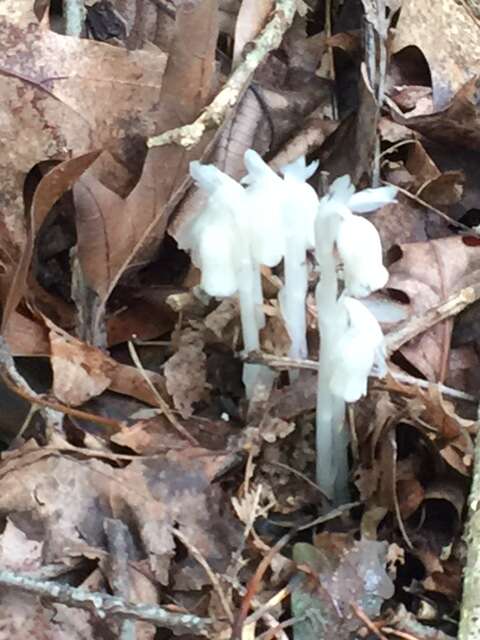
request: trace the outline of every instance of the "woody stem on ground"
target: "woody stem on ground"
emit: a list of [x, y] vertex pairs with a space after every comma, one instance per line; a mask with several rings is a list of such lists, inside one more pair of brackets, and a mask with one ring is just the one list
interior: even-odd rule
[[480, 634], [480, 439], [477, 434], [474, 459], [473, 479], [469, 499], [469, 511], [467, 528], [465, 538], [468, 546], [466, 566], [464, 572], [463, 593], [458, 640], [480, 640]]
[[277, 49], [281, 42], [284, 34], [291, 24], [295, 15], [297, 6], [296, 0], [277, 0], [271, 19], [259, 35], [253, 42], [253, 48], [236, 68], [222, 89], [210, 104], [204, 110], [194, 123], [177, 128], [148, 139], [147, 146], [151, 147], [174, 143], [190, 149], [197, 144], [208, 129], [218, 127], [224, 120], [228, 112], [236, 105], [254, 72], [270, 51]]

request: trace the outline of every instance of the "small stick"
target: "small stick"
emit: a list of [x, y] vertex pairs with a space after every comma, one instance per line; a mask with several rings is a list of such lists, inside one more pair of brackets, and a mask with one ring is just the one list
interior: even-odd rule
[[117, 431], [122, 430], [122, 425], [116, 420], [77, 409], [47, 398], [36, 393], [16, 370], [13, 358], [4, 339], [0, 337], [0, 377], [7, 387], [15, 394], [34, 405], [38, 405], [39, 410], [44, 411], [47, 422], [50, 421], [59, 422], [54, 412], [58, 414], [65, 414], [82, 419], [91, 421], [102, 425], [111, 427]]
[[233, 627], [231, 636], [232, 640], [239, 640], [242, 636], [242, 630], [244, 622], [246, 618], [253, 598], [265, 573], [270, 565], [272, 560], [275, 556], [290, 540], [296, 531], [296, 528], [292, 530], [280, 538], [264, 557], [260, 562], [254, 574], [250, 579], [248, 583], [246, 592], [241, 604], [240, 611], [236, 619]]
[[218, 596], [223, 609], [228, 620], [232, 625], [234, 618], [232, 610], [216, 574], [212, 569], [200, 551], [194, 544], [190, 542], [182, 532], [177, 529], [172, 529], [173, 535], [179, 539], [191, 553], [193, 556], [202, 567], [210, 580]]
[[379, 630], [377, 626], [358, 605], [352, 602], [351, 607], [357, 617], [375, 636], [381, 640], [387, 640], [386, 636]]
[[[271, 355], [261, 352], [249, 352], [245, 357], [249, 362], [263, 364], [279, 370], [286, 370], [294, 368], [300, 369], [317, 371], [319, 367], [317, 361], [305, 359], [296, 359], [288, 357]], [[401, 373], [391, 372], [392, 377], [402, 383], [416, 386], [427, 389], [432, 385], [437, 386], [441, 393], [446, 396], [478, 404], [479, 399], [471, 394], [455, 389], [439, 383], [433, 383], [426, 380], [420, 379], [405, 373]], [[372, 378], [381, 379], [377, 374], [370, 374]]]
[[132, 341], [128, 341], [128, 347], [130, 356], [157, 400], [159, 407], [162, 412], [179, 434], [185, 438], [194, 446], [199, 446], [198, 442], [180, 423], [175, 417], [168, 404], [163, 398], [156, 388], [144, 369], [134, 345]]
[[99, 617], [116, 616], [123, 618], [132, 618], [149, 622], [157, 626], [171, 629], [183, 633], [200, 633], [208, 636], [208, 630], [211, 620], [187, 613], [174, 613], [156, 605], [136, 604], [126, 601], [122, 598], [98, 592], [92, 592], [55, 582], [35, 580], [28, 576], [5, 570], [0, 570], [0, 585], [32, 594], [73, 607], [94, 611]]
[[196, 120], [191, 124], [185, 125], [148, 139], [146, 144], [149, 148], [173, 143], [189, 149], [196, 145], [202, 138], [206, 130], [217, 127], [224, 121], [230, 109], [236, 105], [246, 86], [256, 69], [265, 58], [269, 52], [275, 50], [280, 44], [284, 34], [292, 22], [296, 11], [296, 0], [277, 0], [275, 9], [272, 17], [263, 30], [253, 42], [253, 49], [236, 68], [222, 89]]
[[433, 212], [450, 224], [465, 231], [472, 236], [480, 237], [480, 234], [473, 229], [462, 223], [452, 218], [445, 213], [409, 191], [382, 179], [382, 184], [386, 185], [395, 186], [398, 192], [413, 200], [422, 206]]
[[429, 329], [438, 323], [459, 313], [468, 306], [480, 298], [480, 286], [476, 285], [462, 289], [451, 296], [445, 301], [431, 308], [421, 315], [414, 315], [402, 322], [392, 331], [386, 337], [386, 341], [387, 351], [389, 355], [397, 350], [407, 342]]

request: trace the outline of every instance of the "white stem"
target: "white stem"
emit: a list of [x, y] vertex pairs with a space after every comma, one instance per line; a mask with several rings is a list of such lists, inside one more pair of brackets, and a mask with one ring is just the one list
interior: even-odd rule
[[256, 261], [253, 266], [253, 282], [256, 317], [259, 331], [265, 327], [265, 315], [263, 309], [263, 295], [261, 275], [260, 265]]
[[321, 278], [317, 286], [316, 295], [321, 341], [319, 359], [316, 418], [316, 482], [334, 504], [340, 504], [348, 495], [348, 439], [344, 424], [345, 412], [345, 402], [331, 393], [329, 386], [332, 362], [332, 352], [345, 326], [346, 320], [339, 312], [339, 307], [337, 303], [338, 287], [336, 272], [336, 260], [333, 252], [334, 220], [331, 216], [325, 220], [322, 237], [317, 242], [317, 256], [321, 273]]
[[[243, 247], [243, 254], [239, 266], [239, 292], [240, 312], [244, 346], [245, 352], [256, 351], [260, 349], [259, 332], [259, 325], [263, 317], [261, 306], [263, 302], [263, 296], [261, 286], [259, 265], [252, 258], [246, 242]], [[271, 386], [275, 374], [267, 367], [263, 365], [245, 363], [243, 370], [243, 380], [248, 400], [252, 397], [256, 386], [261, 384], [264, 388]]]
[[65, 29], [66, 35], [71, 36], [80, 37], [83, 30], [86, 11], [84, 0], [63, 0], [63, 7], [65, 18]]
[[306, 325], [306, 311], [305, 307], [308, 284], [308, 275], [305, 244], [294, 237], [287, 247], [284, 258], [285, 284], [279, 295], [280, 306], [291, 341], [289, 353], [290, 357], [302, 359], [307, 357]]

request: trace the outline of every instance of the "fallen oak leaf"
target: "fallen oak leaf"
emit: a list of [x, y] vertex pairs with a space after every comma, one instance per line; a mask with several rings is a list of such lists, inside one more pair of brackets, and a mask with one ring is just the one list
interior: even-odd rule
[[40, 181], [34, 193], [28, 219], [28, 225], [26, 233], [26, 240], [22, 249], [20, 258], [17, 263], [5, 265], [5, 273], [1, 280], [2, 287], [1, 296], [4, 303], [2, 317], [2, 332], [5, 333], [10, 319], [22, 298], [26, 292], [27, 278], [31, 263], [36, 236], [49, 211], [55, 203], [73, 184], [80, 176], [96, 159], [99, 155], [100, 151], [94, 151], [62, 162], [49, 171]]
[[[444, 107], [458, 90], [472, 77], [472, 70], [476, 68], [480, 54], [479, 42], [480, 30], [479, 22], [468, 9], [467, 3], [450, 0], [434, 0], [428, 5], [420, 4], [415, 0], [403, 0], [398, 22], [395, 28], [393, 42], [393, 54], [406, 47], [413, 46], [418, 47], [427, 60], [432, 79], [434, 105], [436, 109]], [[442, 33], [442, 46], [438, 47], [438, 33]]]
[[[455, 236], [426, 242], [405, 244], [392, 249], [391, 258], [399, 258], [389, 265], [390, 278], [388, 284], [390, 291], [398, 291], [407, 296], [412, 314], [421, 315], [437, 305], [452, 293], [460, 288], [465, 288], [474, 283], [480, 271], [480, 247], [469, 246], [467, 238]], [[445, 377], [451, 338], [452, 320], [447, 320], [437, 324], [401, 348], [402, 355], [430, 381], [442, 381]]]
[[107, 388], [119, 393], [135, 398], [153, 406], [158, 407], [157, 394], [153, 392], [151, 387], [145, 380], [146, 374], [159, 395], [165, 392], [165, 384], [163, 376], [157, 373], [149, 371], [143, 373], [134, 367], [119, 363], [96, 347], [88, 345], [65, 332], [48, 319], [43, 317], [45, 324], [49, 330], [54, 378], [53, 387], [55, 394], [59, 393], [64, 402], [73, 406], [81, 404], [88, 399], [99, 395]]
[[165, 362], [164, 371], [167, 391], [171, 396], [176, 408], [185, 419], [193, 415], [193, 404], [201, 400], [205, 396], [207, 373], [206, 369], [207, 359], [204, 349], [205, 343], [201, 332], [188, 328], [180, 332], [175, 341], [177, 347], [176, 352]]
[[477, 75], [464, 84], [452, 98], [448, 105], [443, 109], [433, 114], [408, 117], [395, 108], [391, 108], [391, 115], [396, 122], [407, 126], [413, 130], [417, 131], [426, 137], [448, 145], [461, 146], [477, 151], [480, 145], [480, 109], [478, 105], [478, 89], [480, 82], [480, 76]]
[[[204, 149], [198, 148], [194, 155], [172, 145], [148, 151], [139, 182], [125, 199], [102, 185], [92, 171], [87, 171], [74, 187], [79, 262], [87, 286], [99, 295], [99, 308], [92, 322], [99, 324], [109, 295], [128, 267], [137, 268], [150, 257], [163, 238], [170, 214], [182, 196], [190, 180], [187, 174], [188, 162], [199, 157]], [[217, 3], [213, 0], [202, 0], [192, 7], [188, 3], [177, 8], [175, 32], [161, 95], [162, 106], [158, 119], [160, 128], [167, 129], [194, 118], [209, 100], [215, 76], [215, 54], [218, 31]], [[206, 25], [206, 29], [198, 29], [198, 24]]]
[[[9, 465], [0, 465], [0, 472], [4, 489], [0, 498], [0, 507], [10, 513], [25, 512], [33, 514], [43, 525], [48, 546], [45, 556], [48, 563], [67, 556], [81, 555], [87, 545], [100, 556], [105, 554], [104, 517], [118, 516], [137, 533], [136, 551], [139, 557], [146, 559], [156, 579], [163, 584], [168, 584], [175, 551], [175, 543], [172, 531], [174, 526], [196, 541], [196, 545], [215, 571], [225, 571], [232, 554], [240, 541], [241, 531], [232, 513], [224, 508], [225, 501], [222, 489], [214, 482], [236, 461], [234, 454], [189, 447], [149, 459], [135, 459], [124, 469], [83, 455], [78, 449], [63, 452], [49, 450], [47, 454], [36, 458], [31, 446], [23, 448]], [[209, 582], [200, 566], [197, 572], [190, 567], [180, 576], [186, 588], [200, 588]]]
[[3, 0], [0, 7], [0, 109], [3, 115], [0, 127], [2, 191], [0, 195], [0, 210], [13, 245], [21, 246], [23, 242], [23, 185], [25, 176], [36, 163], [49, 159], [65, 158], [70, 152], [76, 155], [92, 151], [92, 147], [109, 148], [122, 155], [118, 141], [132, 134], [147, 135], [156, 127], [157, 109], [166, 57], [162, 52], [130, 51], [94, 41], [60, 35], [50, 30], [46, 21], [39, 22], [35, 14], [33, 0]]

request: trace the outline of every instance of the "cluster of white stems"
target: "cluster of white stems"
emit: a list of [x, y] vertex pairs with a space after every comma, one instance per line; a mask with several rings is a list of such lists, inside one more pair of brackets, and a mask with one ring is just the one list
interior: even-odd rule
[[[260, 266], [274, 267], [284, 260], [284, 285], [279, 294], [280, 307], [291, 342], [290, 356], [304, 359], [307, 355], [306, 324], [306, 299], [308, 284], [308, 250], [314, 250], [320, 276], [316, 292], [320, 338], [317, 414], [317, 484], [333, 502], [339, 503], [348, 497], [347, 433], [344, 424], [346, 402], [354, 402], [366, 393], [368, 376], [374, 366], [385, 370], [382, 332], [377, 319], [359, 299], [385, 286], [389, 275], [383, 264], [380, 238], [374, 226], [366, 219], [354, 213], [367, 213], [394, 200], [396, 191], [392, 186], [356, 192], [348, 176], [337, 178], [321, 200], [306, 181], [316, 171], [317, 163], [306, 165], [304, 156], [281, 169], [281, 178], [251, 149], [244, 156], [247, 174], [240, 184], [214, 166], [191, 162], [190, 172], [199, 187], [208, 193], [207, 205], [182, 234], [180, 247], [190, 250], [194, 264], [201, 269], [201, 286], [211, 297], [239, 296], [244, 349], [248, 352], [260, 349], [259, 333], [265, 324]], [[265, 366], [245, 364], [243, 376], [247, 397], [251, 396], [257, 384], [268, 384], [272, 374]], [[338, 274], [344, 282], [339, 295]]]

